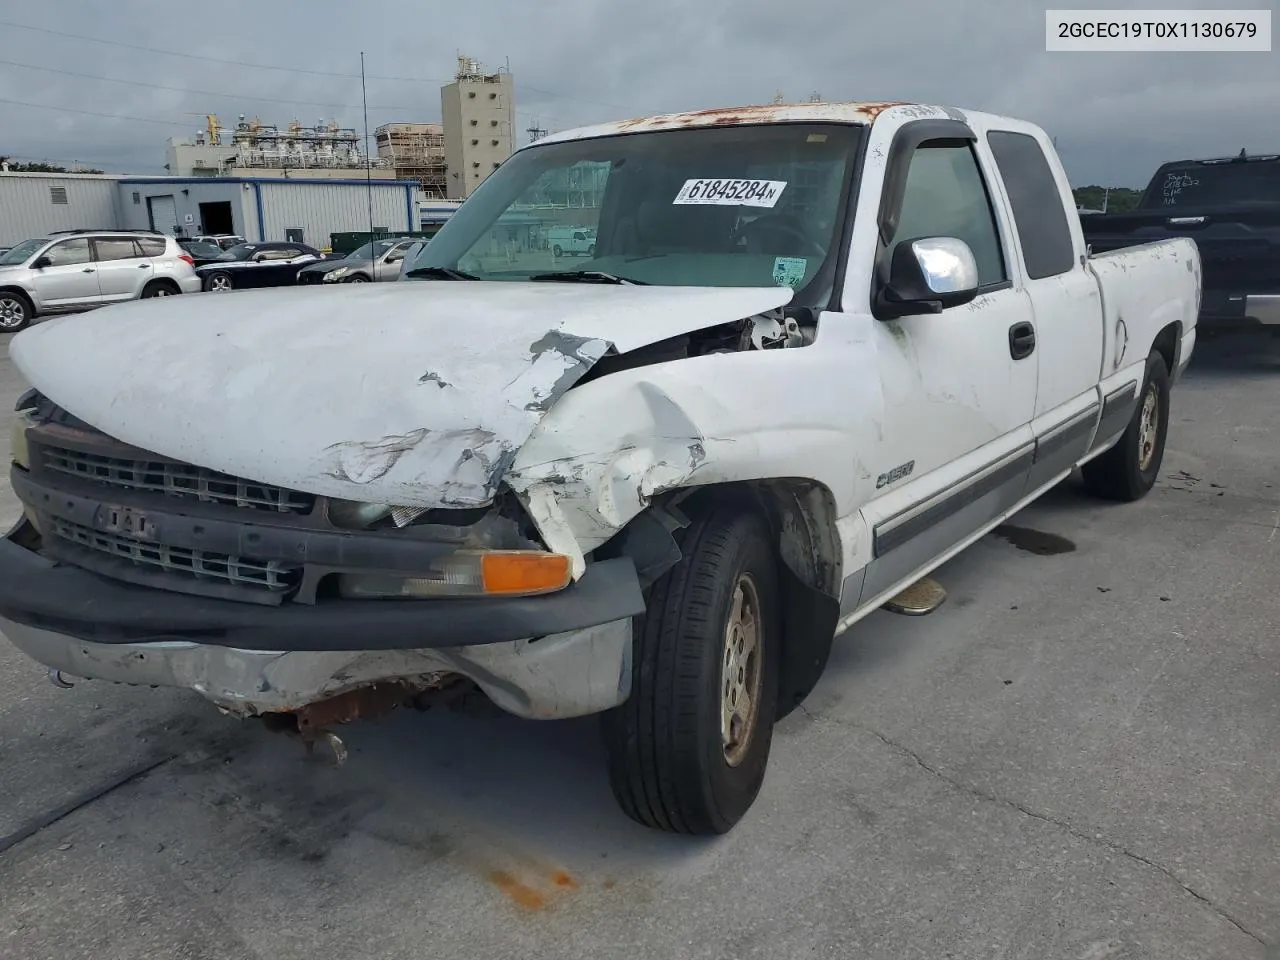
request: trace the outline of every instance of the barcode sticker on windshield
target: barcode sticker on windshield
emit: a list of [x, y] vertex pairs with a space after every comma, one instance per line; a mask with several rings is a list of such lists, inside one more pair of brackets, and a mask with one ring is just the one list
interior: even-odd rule
[[740, 205], [769, 208], [774, 206], [788, 183], [783, 181], [738, 179], [688, 179], [672, 201], [677, 205]]

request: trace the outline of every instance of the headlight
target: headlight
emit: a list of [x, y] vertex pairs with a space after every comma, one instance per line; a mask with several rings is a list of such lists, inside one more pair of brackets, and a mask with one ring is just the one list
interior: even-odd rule
[[571, 560], [565, 555], [539, 551], [459, 550], [426, 571], [412, 576], [377, 574], [343, 574], [338, 577], [339, 595], [347, 599], [370, 599], [459, 598], [493, 596], [529, 596], [555, 592], [568, 586], [571, 580]]
[[323, 278], [323, 282], [334, 282], [349, 272], [350, 268], [348, 267], [339, 267], [326, 273]]

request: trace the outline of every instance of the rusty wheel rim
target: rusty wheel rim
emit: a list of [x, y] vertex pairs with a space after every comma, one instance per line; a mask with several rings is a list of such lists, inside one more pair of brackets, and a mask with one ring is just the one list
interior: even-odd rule
[[727, 765], [733, 767], [741, 763], [750, 747], [756, 723], [761, 695], [763, 654], [759, 597], [754, 578], [744, 573], [738, 579], [733, 591], [730, 614], [726, 624], [720, 676], [722, 748]]
[[1155, 385], [1150, 385], [1144, 398], [1139, 421], [1138, 451], [1139, 459], [1139, 469], [1144, 472], [1148, 470], [1154, 458], [1157, 442], [1159, 426], [1159, 401]]

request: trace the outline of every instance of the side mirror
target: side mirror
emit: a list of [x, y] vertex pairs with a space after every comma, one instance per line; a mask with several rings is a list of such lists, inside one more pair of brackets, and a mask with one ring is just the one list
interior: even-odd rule
[[976, 297], [979, 285], [977, 264], [971, 248], [962, 240], [951, 237], [931, 237], [902, 241], [894, 246], [890, 259], [888, 277], [876, 297], [875, 312], [879, 319], [894, 319], [902, 316], [939, 313], [944, 309], [968, 303]]
[[32, 269], [40, 270], [49, 267], [53, 265], [51, 259], [47, 256], [40, 256], [31, 265]]

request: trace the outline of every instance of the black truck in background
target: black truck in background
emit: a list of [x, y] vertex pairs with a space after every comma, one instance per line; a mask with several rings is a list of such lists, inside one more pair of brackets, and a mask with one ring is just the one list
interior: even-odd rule
[[1122, 213], [1081, 214], [1083, 233], [1093, 253], [1174, 237], [1188, 237], [1196, 241], [1202, 261], [1202, 294], [1200, 322], [1204, 331], [1265, 325], [1280, 335], [1280, 155], [1247, 156], [1243, 150], [1237, 157], [1166, 162], [1156, 171], [1136, 208]]

